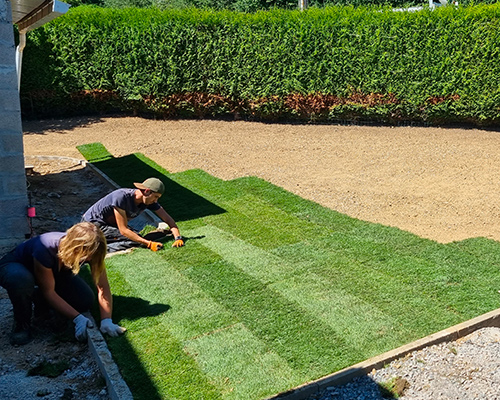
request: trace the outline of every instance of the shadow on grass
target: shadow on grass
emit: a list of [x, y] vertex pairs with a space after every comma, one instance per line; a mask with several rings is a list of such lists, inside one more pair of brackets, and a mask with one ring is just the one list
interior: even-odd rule
[[[151, 400], [162, 399], [157, 389], [151, 380], [143, 366], [135, 350], [127, 338], [127, 333], [114, 338], [106, 337], [107, 344], [115, 360], [119, 366], [122, 375], [130, 389], [134, 394], [134, 398]], [[137, 320], [143, 318], [156, 316], [166, 312], [171, 308], [168, 304], [152, 304], [148, 301], [140, 298], [129, 296], [113, 295], [113, 322], [120, 324], [120, 321], [124, 319], [131, 320]], [[80, 271], [80, 275], [90, 286], [97, 299], [97, 291], [95, 285], [93, 285], [89, 267], [86, 264]], [[97, 322], [100, 314], [97, 302], [94, 302], [92, 313]]]
[[126, 333], [118, 337], [108, 339], [108, 346], [114, 358], [120, 367], [120, 371], [127, 385], [133, 394], [134, 399], [145, 400], [161, 400], [161, 396], [147, 372], [142, 365], [142, 361], [138, 358], [137, 353], [127, 338]]
[[[176, 221], [190, 220], [227, 212], [222, 208], [174, 181], [166, 170], [140, 153], [114, 158], [101, 143], [93, 143], [77, 147], [84, 157], [116, 183], [119, 187], [134, 187], [134, 182], [141, 182], [150, 177], [159, 178], [165, 185], [166, 190], [159, 202]], [[116, 361], [127, 384], [130, 388], [135, 398], [149, 400], [162, 398], [141, 358], [133, 344], [130, 336], [138, 332], [130, 332], [119, 337], [109, 338], [108, 345]], [[122, 320], [137, 320], [140, 326], [141, 320], [159, 315], [169, 310], [171, 306], [164, 304], [151, 304], [147, 301], [134, 297], [113, 295], [114, 302], [113, 319], [118, 323]], [[176, 340], [172, 339], [169, 347], [161, 357], [168, 359], [167, 364], [172, 368], [184, 368], [187, 362], [196, 378], [192, 377], [190, 373], [182, 372], [187, 378], [180, 383], [174, 385], [173, 391], [179, 390], [184, 391], [185, 386], [198, 385], [197, 381], [211, 388], [210, 384], [198, 373], [193, 361], [184, 352], [182, 348]], [[147, 340], [149, 345], [154, 346], [154, 340], [151, 342], [139, 332], [136, 340]], [[204, 236], [195, 236], [185, 238], [191, 240], [200, 239]], [[178, 361], [178, 357], [187, 359], [182, 362]], [[163, 333], [168, 336], [168, 331]]]
[[[160, 304], [158, 303], [152, 304], [148, 301], [137, 297], [117, 295], [113, 294], [113, 321], [118, 322], [124, 319], [131, 320], [136, 320], [142, 318], [156, 316], [168, 311], [171, 307], [167, 304]], [[95, 285], [93, 284], [89, 266], [87, 264], [82, 267], [78, 275], [85, 280], [94, 293], [96, 300], [97, 298], [97, 290]], [[99, 314], [98, 302], [95, 301], [92, 308], [92, 312], [97, 322]]]
[[113, 157], [106, 159], [94, 161], [93, 164], [115, 182], [122, 187], [134, 187], [134, 182], [141, 182], [150, 177], [155, 177], [160, 179], [165, 185], [165, 194], [160, 198], [159, 202], [176, 221], [183, 221], [200, 218], [210, 215], [220, 214], [225, 212], [225, 210], [202, 197], [174, 181], [167, 176], [168, 172], [159, 167], [150, 165], [140, 158], [135, 154], [115, 158]]
[[132, 320], [136, 320], [142, 318], [156, 316], [168, 311], [171, 307], [166, 304], [153, 304], [143, 299], [134, 297], [115, 295], [113, 295], [113, 305], [114, 303], [113, 316], [114, 320], [119, 321], [123, 319]]
[[[113, 357], [120, 367], [121, 373], [127, 384], [134, 395], [134, 398], [151, 400], [162, 399], [146, 370], [143, 366], [144, 361], [139, 358], [136, 349], [132, 346], [126, 333], [116, 338], [107, 338], [107, 343]], [[127, 296], [113, 295], [113, 322], [120, 324], [121, 320], [125, 319], [130, 320], [138, 320], [142, 318], [153, 317], [159, 315], [168, 311], [171, 307], [166, 304], [151, 303], [141, 298]]]

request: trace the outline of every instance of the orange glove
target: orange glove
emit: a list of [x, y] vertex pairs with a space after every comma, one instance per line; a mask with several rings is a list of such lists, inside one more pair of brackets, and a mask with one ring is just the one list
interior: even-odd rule
[[155, 252], [163, 248], [163, 244], [159, 242], [157, 242], [149, 241], [147, 248], [150, 249]]
[[183, 236], [178, 236], [177, 238], [176, 236], [174, 243], [173, 242], [172, 247], [180, 247], [184, 246], [184, 241], [182, 237]]

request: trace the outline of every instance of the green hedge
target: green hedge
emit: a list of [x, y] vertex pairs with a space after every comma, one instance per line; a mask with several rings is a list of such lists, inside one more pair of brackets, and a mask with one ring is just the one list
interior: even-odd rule
[[[255, 12], [259, 10], [267, 10], [275, 8], [294, 10], [298, 8], [298, 0], [64, 0], [74, 6], [79, 6], [85, 4], [93, 4], [105, 7], [117, 8], [134, 7], [142, 8], [155, 7], [161, 9], [177, 9], [193, 7], [216, 10], [229, 10], [243, 12]], [[308, 0], [309, 7], [354, 6], [368, 6], [372, 5], [383, 6], [400, 7], [423, 6], [428, 5], [428, 0]], [[474, 4], [490, 4], [497, 3], [499, 0], [458, 0], [461, 6], [468, 6]]]
[[25, 116], [40, 116], [116, 110], [131, 110], [169, 117], [208, 117], [230, 115], [263, 120], [289, 119], [331, 121], [346, 119], [385, 122], [409, 121], [433, 123], [469, 122], [486, 126], [500, 122], [500, 4], [464, 8], [446, 7], [412, 13], [349, 7], [310, 9], [305, 12], [277, 10], [250, 14], [196, 10], [110, 9], [79, 7], [30, 34], [23, 64], [22, 103]]

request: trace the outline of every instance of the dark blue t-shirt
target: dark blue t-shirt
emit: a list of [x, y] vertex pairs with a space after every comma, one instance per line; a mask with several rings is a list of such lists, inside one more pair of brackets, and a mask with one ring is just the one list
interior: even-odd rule
[[142, 213], [147, 208], [153, 211], [157, 211], [161, 207], [157, 202], [147, 206], [143, 203], [135, 204], [135, 189], [117, 189], [99, 200], [86, 211], [83, 216], [83, 220], [90, 222], [96, 222], [107, 225], [117, 227], [116, 221], [114, 213], [114, 207], [119, 208], [125, 211], [128, 220], [136, 217]]
[[60, 239], [66, 234], [62, 232], [49, 232], [30, 239], [22, 243], [15, 248], [14, 254], [16, 261], [24, 265], [32, 272], [34, 271], [34, 258], [45, 267], [52, 269], [55, 276], [59, 270], [59, 261], [57, 256]]

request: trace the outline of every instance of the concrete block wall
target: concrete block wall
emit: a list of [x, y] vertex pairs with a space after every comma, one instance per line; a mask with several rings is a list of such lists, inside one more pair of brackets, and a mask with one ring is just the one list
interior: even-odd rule
[[5, 251], [25, 239], [29, 232], [27, 216], [27, 209], [28, 203], [26, 181], [24, 166], [24, 155], [21, 116], [15, 60], [15, 50], [14, 33], [12, 23], [12, 15], [10, 2], [6, 0], [0, 0], [0, 255]]

